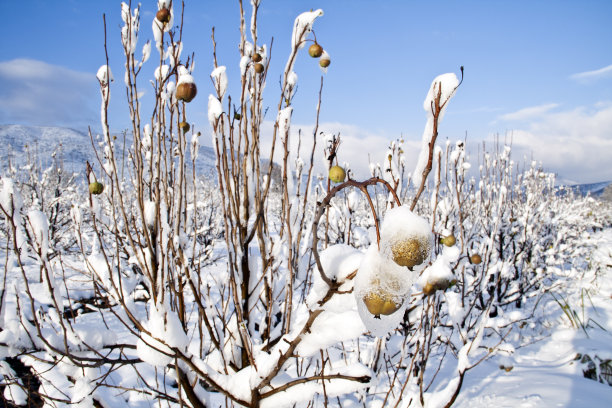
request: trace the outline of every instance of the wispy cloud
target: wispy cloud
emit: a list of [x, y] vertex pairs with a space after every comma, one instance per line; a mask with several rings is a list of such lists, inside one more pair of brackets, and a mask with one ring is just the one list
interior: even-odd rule
[[0, 123], [21, 123], [29, 125], [66, 125], [71, 126], [94, 123], [97, 117], [95, 107], [99, 100], [95, 75], [72, 70], [59, 66], [32, 59], [15, 59], [10, 61], [0, 62]]
[[547, 171], [555, 172], [562, 178], [574, 180], [581, 182], [594, 182], [612, 180], [612, 168], [609, 164], [612, 150], [612, 138], [609, 133], [612, 128], [612, 103], [599, 103], [589, 107], [581, 107], [571, 110], [556, 112], [546, 112], [530, 121], [524, 126], [512, 131], [513, 149], [513, 155], [517, 161], [531, 157], [540, 162]]
[[531, 119], [536, 118], [543, 115], [547, 113], [560, 105], [552, 102], [551, 104], [547, 104], [524, 108], [517, 111], [501, 115], [499, 118], [500, 120], [509, 121], [522, 121]]
[[570, 78], [571, 79], [579, 81], [589, 81], [607, 77], [612, 77], [612, 64], [607, 66], [596, 70], [578, 73], [571, 75]]

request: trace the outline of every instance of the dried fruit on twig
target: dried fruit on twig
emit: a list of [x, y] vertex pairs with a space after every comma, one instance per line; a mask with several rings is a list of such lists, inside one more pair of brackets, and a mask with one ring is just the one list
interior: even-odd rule
[[89, 192], [94, 195], [98, 195], [102, 193], [104, 189], [104, 185], [101, 183], [97, 181], [95, 181], [89, 184]]
[[190, 129], [190, 124], [188, 122], [182, 121], [179, 124], [179, 128], [185, 133], [189, 131]]
[[323, 53], [323, 48], [317, 43], [313, 43], [309, 48], [309, 55], [314, 58], [319, 58]]
[[326, 68], [330, 66], [331, 61], [329, 57], [321, 57], [319, 64], [322, 68]]
[[471, 263], [477, 265], [481, 263], [482, 261], [482, 259], [480, 255], [478, 254], [473, 254], [470, 258]]
[[185, 133], [186, 133], [190, 130], [190, 126], [188, 122], [183, 121], [179, 123], [179, 128]]
[[346, 174], [345, 170], [341, 167], [336, 165], [336, 166], [331, 167], [329, 171], [329, 178], [332, 182], [336, 183], [340, 183], [344, 181], [346, 176]]
[[448, 235], [450, 236], [442, 237], [440, 240], [441, 243], [448, 247], [454, 246], [456, 243], [456, 239], [454, 235]]
[[262, 60], [262, 56], [258, 53], [254, 53], [252, 57], [252, 61], [258, 63], [256, 62], [261, 62]]
[[197, 93], [197, 88], [194, 82], [182, 82], [177, 86], [176, 91], [176, 96], [177, 100], [180, 100], [188, 103], [192, 101], [195, 97]]
[[171, 16], [170, 11], [166, 8], [164, 7], [159, 10], [156, 14], [156, 19], [161, 22], [165, 24], [170, 22], [170, 18]]
[[256, 63], [254, 66], [254, 69], [256, 73], [260, 74], [264, 72], [264, 65], [260, 63]]

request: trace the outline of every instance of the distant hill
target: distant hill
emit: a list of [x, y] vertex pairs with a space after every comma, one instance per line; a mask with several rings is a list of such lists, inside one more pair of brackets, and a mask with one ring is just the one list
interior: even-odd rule
[[[0, 174], [7, 170], [9, 162], [14, 166], [21, 167], [28, 163], [27, 154], [28, 150], [31, 154], [35, 153], [43, 168], [52, 164], [53, 160], [52, 154], [61, 143], [62, 149], [62, 156], [65, 170], [72, 172], [84, 171], [86, 161], [97, 164], [89, 136], [86, 132], [64, 127], [48, 127], [13, 125], [0, 125]], [[200, 146], [197, 164], [197, 170], [200, 174], [207, 173], [215, 167], [215, 155], [213, 149], [204, 146]], [[122, 134], [117, 134], [118, 140], [122, 142]], [[131, 145], [131, 140], [126, 140], [127, 146]]]
[[574, 190], [574, 192], [584, 196], [588, 194], [593, 197], [600, 197], [608, 185], [612, 184], [612, 181], [605, 181], [603, 182], [583, 184], [578, 184], [567, 186]]

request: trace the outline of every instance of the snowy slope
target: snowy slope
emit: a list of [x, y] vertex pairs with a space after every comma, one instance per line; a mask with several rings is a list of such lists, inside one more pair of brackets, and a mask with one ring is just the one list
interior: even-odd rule
[[[602, 408], [612, 406], [612, 386], [584, 378], [583, 371], [588, 367], [575, 358], [579, 355], [596, 355], [605, 360], [612, 358], [612, 229], [608, 229], [592, 237], [600, 241], [599, 246], [592, 256], [594, 268], [577, 282], [572, 293], [567, 293], [567, 302], [572, 310], [576, 311], [586, 330], [573, 327], [558, 305], [550, 300], [545, 306], [548, 324], [543, 328], [541, 340], [523, 347], [516, 347], [513, 357], [496, 356], [473, 369], [467, 376], [456, 405], [463, 408], [508, 407], [579, 407]], [[503, 366], [513, 366], [509, 372], [499, 367]], [[580, 295], [588, 292], [589, 296]]]
[[[8, 160], [20, 166], [27, 162], [27, 151], [38, 151], [38, 157], [43, 167], [49, 166], [52, 162], [52, 153], [61, 142], [63, 150], [64, 167], [69, 171], [82, 172], [88, 159], [92, 164], [96, 160], [88, 132], [62, 127], [49, 127], [14, 125], [0, 125], [0, 172], [4, 172], [8, 164]], [[200, 174], [214, 167], [215, 159], [213, 149], [201, 145], [198, 157], [198, 170]], [[117, 134], [118, 140], [122, 140], [122, 134]], [[127, 145], [131, 144], [131, 140], [127, 140]]]

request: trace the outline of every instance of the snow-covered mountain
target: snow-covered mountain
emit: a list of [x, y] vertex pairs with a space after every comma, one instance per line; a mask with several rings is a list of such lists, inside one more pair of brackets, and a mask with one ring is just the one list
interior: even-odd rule
[[585, 184], [580, 184], [569, 186], [572, 188], [578, 193], [584, 196], [588, 194], [594, 197], [598, 197], [602, 194], [606, 187], [612, 183], [612, 181], [606, 181], [602, 182]]
[[[14, 125], [0, 125], [0, 172], [5, 172], [9, 164], [20, 167], [28, 163], [28, 152], [36, 156], [43, 168], [51, 165], [53, 158], [53, 152], [61, 145], [62, 156], [65, 170], [75, 172], [84, 171], [86, 162], [97, 163], [88, 132], [64, 127], [49, 127]], [[200, 174], [210, 171], [214, 167], [215, 161], [214, 151], [210, 147], [200, 146], [197, 164], [197, 169]], [[122, 142], [123, 134], [117, 134], [117, 140]], [[131, 145], [131, 140], [126, 140], [126, 146]]]

